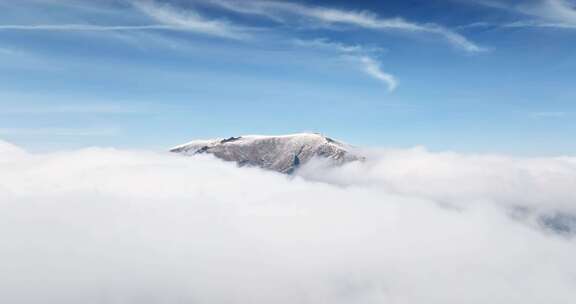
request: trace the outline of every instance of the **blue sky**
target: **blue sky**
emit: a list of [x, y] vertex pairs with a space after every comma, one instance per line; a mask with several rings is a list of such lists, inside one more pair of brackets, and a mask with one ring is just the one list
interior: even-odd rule
[[360, 146], [408, 147], [422, 145], [432, 150], [527, 155], [563, 155], [576, 153], [576, 89], [576, 3], [565, 0], [490, 1], [486, 0], [310, 1], [197, 0], [145, 1], [0, 0], [0, 138], [39, 152], [93, 146], [162, 150], [191, 139], [250, 134], [276, 134], [309, 131], [321, 132]]

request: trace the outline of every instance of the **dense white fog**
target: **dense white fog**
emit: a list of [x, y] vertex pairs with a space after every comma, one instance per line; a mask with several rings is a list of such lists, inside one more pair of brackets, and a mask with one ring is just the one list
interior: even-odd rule
[[[96, 148], [48, 154], [34, 154], [0, 141], [0, 303], [90, 304], [94, 303], [303, 304], [349, 304], [390, 303], [406, 304], [487, 303], [576, 303], [576, 243], [573, 217], [576, 213], [576, 160], [572, 158], [522, 158], [428, 152], [424, 149], [371, 151], [368, 161], [330, 169], [320, 162], [311, 163], [292, 177], [253, 168], [243, 168], [205, 156], [188, 158], [169, 154]], [[561, 230], [553, 222], [559, 215], [562, 220]]]

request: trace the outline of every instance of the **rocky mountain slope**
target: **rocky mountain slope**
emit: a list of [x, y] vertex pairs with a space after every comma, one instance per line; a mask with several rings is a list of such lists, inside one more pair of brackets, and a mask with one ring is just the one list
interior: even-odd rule
[[253, 135], [207, 140], [197, 140], [172, 148], [171, 152], [187, 155], [194, 155], [204, 153], [208, 153], [227, 161], [233, 161], [242, 166], [254, 166], [283, 173], [290, 174], [300, 166], [316, 157], [326, 159], [332, 163], [338, 165], [353, 161], [364, 160], [361, 156], [353, 152], [353, 148], [350, 146], [319, 134], [313, 133], [302, 133], [293, 135], [270, 136]]

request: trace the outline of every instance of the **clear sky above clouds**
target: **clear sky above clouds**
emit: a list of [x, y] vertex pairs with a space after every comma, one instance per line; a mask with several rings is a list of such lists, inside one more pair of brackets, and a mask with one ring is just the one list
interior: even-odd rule
[[248, 133], [267, 134], [316, 131], [362, 146], [407, 146], [424, 145], [433, 150], [548, 155], [575, 154], [576, 108], [576, 3], [568, 0], [487, 1], [477, 0], [320, 1], [184, 0], [160, 1], [0, 0], [0, 137], [36, 151], [98, 146], [163, 149], [195, 138], [229, 136]]

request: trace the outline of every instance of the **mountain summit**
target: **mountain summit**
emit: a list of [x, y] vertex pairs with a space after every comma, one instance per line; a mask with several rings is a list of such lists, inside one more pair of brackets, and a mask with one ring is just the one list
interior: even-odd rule
[[270, 136], [252, 135], [206, 140], [196, 140], [173, 148], [169, 151], [186, 155], [192, 155], [204, 153], [208, 153], [226, 161], [233, 161], [242, 166], [254, 166], [283, 173], [290, 174], [300, 166], [316, 157], [325, 159], [336, 165], [364, 159], [360, 156], [352, 153], [353, 147], [317, 133], [300, 133], [290, 135]]

